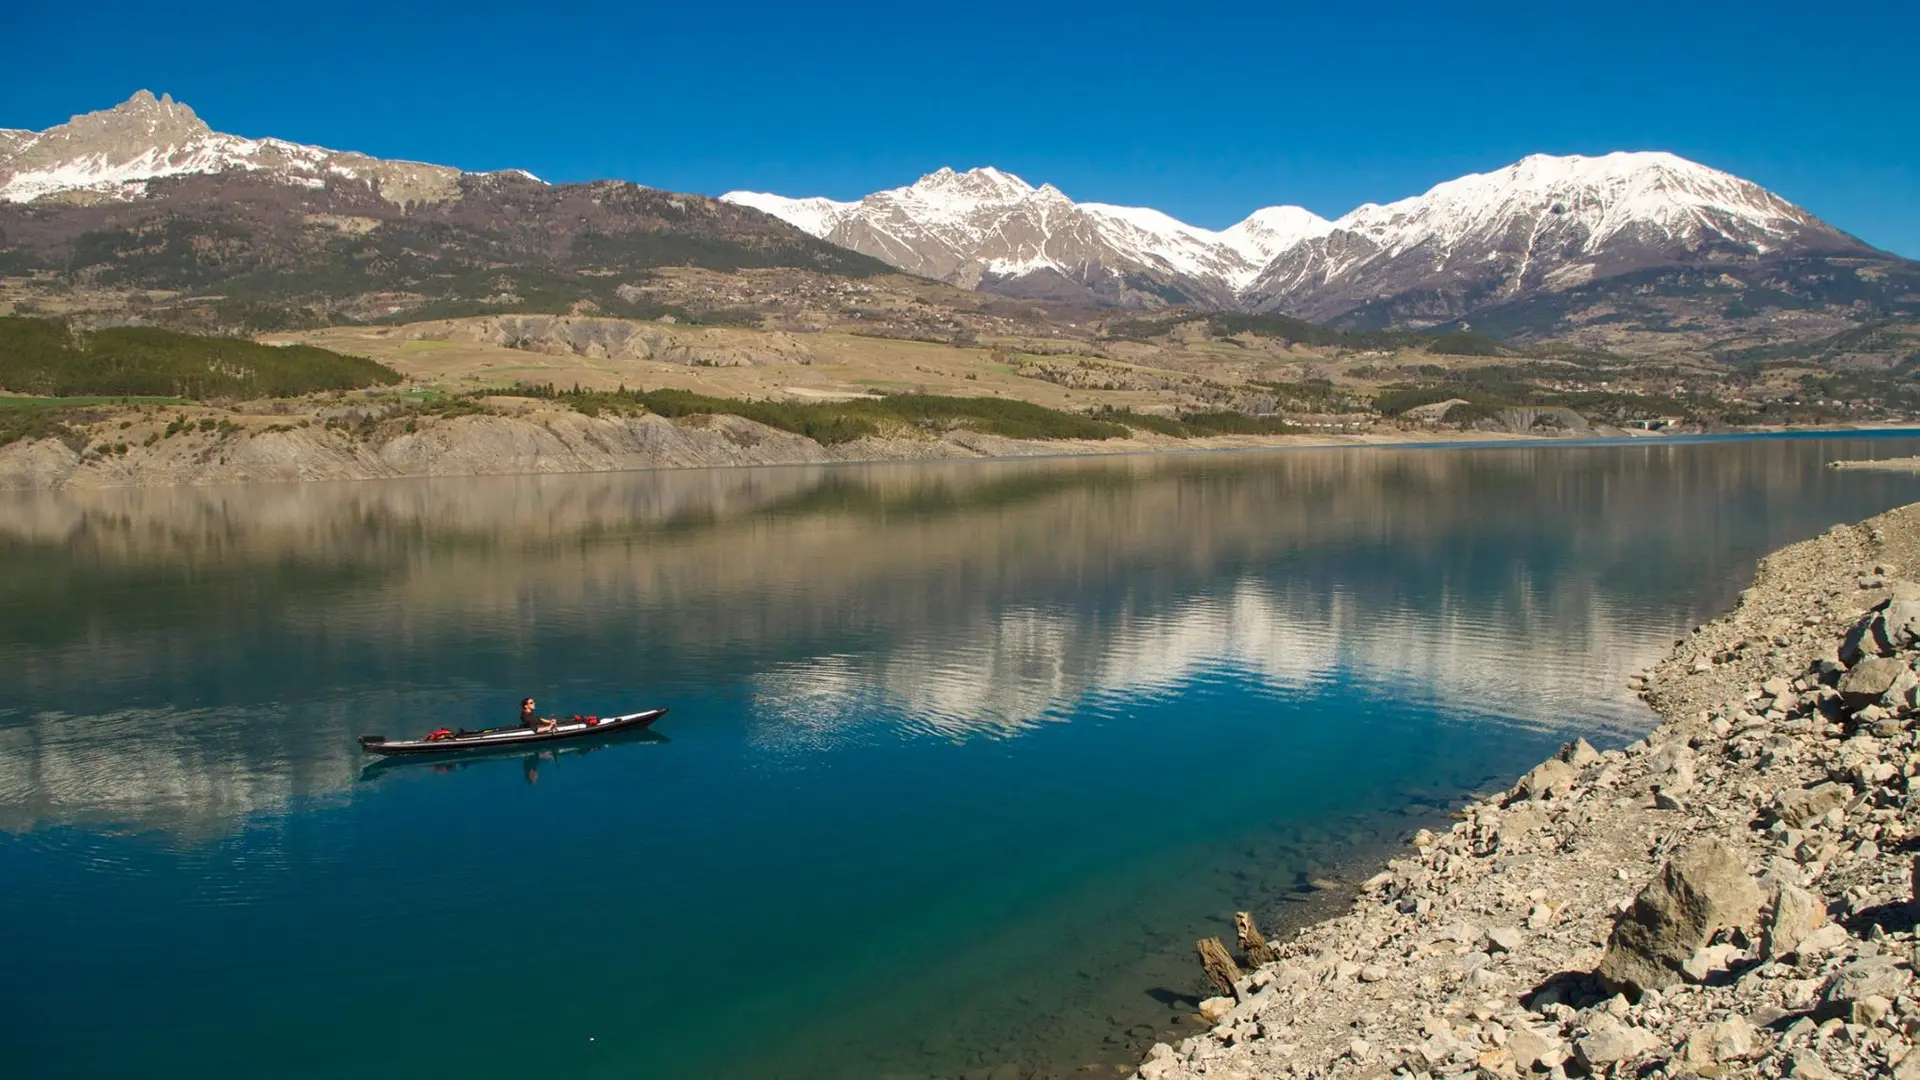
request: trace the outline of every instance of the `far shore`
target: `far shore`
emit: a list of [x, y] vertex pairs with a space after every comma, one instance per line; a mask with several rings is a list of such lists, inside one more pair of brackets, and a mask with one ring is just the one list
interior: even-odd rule
[[[1898, 425], [1666, 433], [1608, 429], [1579, 435], [1535, 435], [1478, 431], [1384, 430], [1350, 434], [1231, 435], [1181, 439], [1137, 430], [1132, 437], [1106, 440], [1022, 440], [957, 429], [934, 437], [867, 437], [832, 446], [735, 416], [713, 415], [669, 420], [655, 415], [591, 417], [566, 409], [534, 404], [501, 414], [437, 418], [373, 437], [311, 424], [289, 425], [267, 415], [216, 426], [211, 418], [177, 431], [160, 411], [131, 416], [113, 430], [114, 441], [76, 447], [58, 438], [24, 441], [0, 447], [0, 490], [58, 490], [72, 488], [209, 486], [248, 483], [526, 475], [774, 465], [1011, 459], [1350, 447], [1449, 448], [1524, 444], [1570, 446], [1748, 436], [1887, 433], [1907, 429]], [[166, 410], [195, 417], [194, 407]], [[1858, 467], [1893, 467], [1885, 463], [1863, 463]]]
[[1920, 472], [1920, 456], [1907, 456], [1895, 458], [1843, 460], [1829, 463], [1829, 467], [1842, 470], [1904, 472]]

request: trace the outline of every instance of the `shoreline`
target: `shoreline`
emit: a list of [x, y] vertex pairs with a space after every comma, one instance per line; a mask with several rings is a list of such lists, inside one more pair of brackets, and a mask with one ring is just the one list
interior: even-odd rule
[[1142, 432], [1117, 440], [1021, 440], [961, 430], [930, 438], [868, 437], [833, 446], [727, 414], [672, 421], [657, 416], [589, 417], [567, 410], [531, 407], [513, 413], [440, 419], [375, 440], [328, 428], [277, 424], [212, 430], [214, 421], [176, 433], [160, 416], [126, 421], [117, 445], [76, 446], [50, 437], [0, 446], [0, 491], [223, 486], [236, 484], [596, 473], [698, 468], [980, 460], [1028, 460], [1307, 449], [1457, 449], [1522, 445], [1579, 447], [1653, 443], [1672, 444], [1743, 438], [1891, 435], [1917, 429], [1905, 426], [1746, 430], [1720, 433], [1622, 433], [1593, 437], [1424, 431], [1346, 435], [1304, 434], [1178, 438]]
[[1446, 1078], [1631, 1076], [1920, 1078], [1920, 992], [1916, 988], [1920, 806], [1920, 586], [1899, 579], [1920, 577], [1920, 502], [1770, 553], [1732, 610], [1696, 629], [1634, 686], [1661, 719], [1641, 741], [1602, 753], [1578, 739], [1502, 793], [1468, 802], [1448, 832], [1419, 831], [1408, 850], [1359, 887], [1349, 910], [1273, 943], [1278, 958], [1245, 971], [1230, 994], [1201, 1002], [1202, 1033], [1153, 1048], [1135, 1074], [1141, 1078]]
[[1898, 472], [1920, 472], [1920, 455], [1896, 458], [1843, 460], [1828, 463], [1829, 467], [1836, 470]]

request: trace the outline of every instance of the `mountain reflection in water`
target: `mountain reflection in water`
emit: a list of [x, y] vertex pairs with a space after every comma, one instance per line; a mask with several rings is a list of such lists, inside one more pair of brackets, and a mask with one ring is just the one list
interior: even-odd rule
[[85, 821], [186, 835], [221, 830], [302, 797], [347, 798], [362, 763], [354, 734], [499, 720], [524, 689], [607, 711], [731, 683], [751, 698], [756, 743], [820, 751], [878, 699], [892, 703], [904, 737], [1011, 737], [1094, 696], [1153, 695], [1219, 669], [1280, 689], [1353, 678], [1512, 723], [1633, 728], [1645, 715], [1619, 688], [1678, 632], [1725, 603], [1761, 550], [1912, 497], [1907, 477], [1823, 471], [1831, 457], [1897, 452], [1896, 441], [1851, 439], [1437, 451], [1385, 450], [848, 468], [793, 468], [0, 496], [0, 678], [13, 692], [0, 711], [0, 829]]

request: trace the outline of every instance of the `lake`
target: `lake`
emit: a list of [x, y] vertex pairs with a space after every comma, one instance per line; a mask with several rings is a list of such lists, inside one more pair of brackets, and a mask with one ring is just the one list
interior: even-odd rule
[[[9, 1076], [841, 1078], [1123, 1075], [1152, 1042], [1195, 1032], [1196, 937], [1230, 934], [1235, 909], [1278, 934], [1337, 909], [1390, 850], [1473, 794], [1499, 789], [1575, 735], [1619, 746], [1653, 722], [1624, 683], [1732, 601], [1767, 550], [1920, 498], [1920, 477], [1826, 470], [1829, 459], [1920, 453], [1920, 437], [1880, 435], [1433, 449], [1358, 449], [982, 463], [759, 469], [0, 496], [0, 1058]], [[511, 722], [524, 695], [561, 716], [669, 706], [653, 733], [448, 763], [372, 763], [354, 737]]]

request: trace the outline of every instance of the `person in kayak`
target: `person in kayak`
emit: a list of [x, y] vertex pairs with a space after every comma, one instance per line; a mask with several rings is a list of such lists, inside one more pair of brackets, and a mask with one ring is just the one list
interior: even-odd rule
[[535, 702], [532, 697], [524, 698], [521, 704], [521, 724], [533, 730], [537, 733], [544, 733], [554, 730], [559, 725], [556, 720], [537, 716], [535, 712]]

